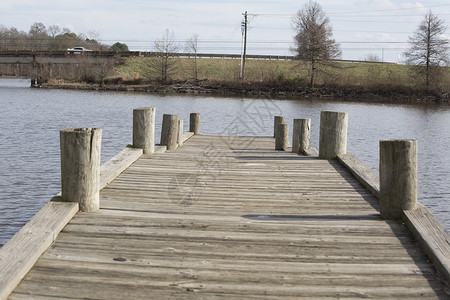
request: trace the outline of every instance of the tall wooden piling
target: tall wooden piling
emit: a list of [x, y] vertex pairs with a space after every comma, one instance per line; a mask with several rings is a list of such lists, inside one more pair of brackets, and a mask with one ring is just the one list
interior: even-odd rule
[[380, 163], [379, 167], [380, 175], [380, 214], [383, 219], [401, 219], [403, 210], [412, 210], [416, 208], [417, 204], [417, 140], [389, 140], [387, 141], [380, 141]]
[[68, 129], [60, 131], [61, 167], [62, 197], [65, 201], [72, 202], [78, 202], [81, 211], [94, 211], [99, 209], [99, 190], [101, 145], [102, 129], [98, 128], [79, 128], [77, 129]]
[[347, 141], [348, 114], [344, 112], [340, 112], [322, 111], [320, 119], [320, 128], [319, 151], [319, 158], [324, 159], [334, 159], [337, 155], [346, 153]]
[[276, 137], [277, 127], [278, 124], [282, 124], [285, 123], [285, 117], [281, 116], [274, 116], [274, 137]]
[[306, 152], [310, 146], [310, 137], [311, 119], [294, 119], [293, 127], [292, 150], [295, 153], [306, 154]]
[[196, 135], [199, 135], [200, 123], [200, 113], [191, 113], [190, 116], [190, 127], [189, 132], [193, 132], [195, 136]]
[[178, 120], [178, 134], [177, 139], [178, 147], [182, 147], [183, 143], [183, 133], [184, 121], [182, 120]]
[[285, 150], [287, 149], [289, 145], [288, 138], [288, 124], [283, 123], [279, 123], [276, 127], [275, 140], [275, 150]]
[[143, 149], [143, 154], [150, 154], [154, 153], [155, 147], [154, 149], [155, 141], [154, 135], [155, 129], [155, 115], [156, 107], [145, 107], [143, 108], [138, 108], [133, 110], [133, 147]]
[[163, 117], [161, 133], [161, 137], [160, 144], [164, 146], [167, 146], [167, 150], [172, 150], [176, 149], [177, 145], [178, 133], [178, 115], [170, 114], [164, 114]]

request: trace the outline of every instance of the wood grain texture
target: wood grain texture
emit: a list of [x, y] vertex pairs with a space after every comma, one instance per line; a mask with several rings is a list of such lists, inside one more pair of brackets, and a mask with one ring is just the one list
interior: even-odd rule
[[100, 168], [100, 177], [99, 188], [102, 189], [106, 186], [111, 182], [121, 173], [133, 163], [143, 154], [143, 149], [139, 149], [130, 147], [125, 147], [122, 151], [112, 158], [103, 164]]
[[185, 142], [189, 139], [194, 135], [194, 132], [184, 132], [183, 135], [182, 140], [183, 144]]
[[310, 137], [311, 123], [311, 119], [294, 119], [293, 124], [292, 147], [292, 152], [297, 153], [304, 155], [307, 155], [307, 152], [310, 147]]
[[450, 235], [425, 206], [419, 204], [417, 210], [405, 210], [403, 214], [403, 219], [419, 241], [425, 250], [428, 256], [446, 280], [450, 283]]
[[97, 213], [78, 213], [60, 234], [57, 240], [43, 255], [9, 299], [49, 299], [70, 297], [76, 299], [323, 299], [373, 298], [378, 299], [445, 299], [448, 295], [446, 287], [409, 230], [399, 222], [380, 220], [377, 199], [368, 191], [338, 162], [300, 156], [294, 153], [274, 151], [274, 138], [195, 135], [175, 151], [141, 157], [101, 191], [101, 208]]
[[32, 267], [45, 250], [53, 243], [59, 233], [78, 211], [78, 203], [72, 202], [65, 203], [59, 202], [51, 202], [46, 205], [18, 232], [0, 249], [0, 299], [5, 299], [10, 294]]
[[418, 146], [416, 140], [386, 140], [379, 143], [380, 149], [380, 162], [379, 167], [380, 171], [380, 214], [383, 219], [393, 219], [402, 220], [403, 210], [413, 210], [417, 208], [418, 192]]
[[319, 157], [323, 159], [334, 159], [339, 154], [346, 154], [347, 142], [348, 118], [348, 113], [342, 112], [322, 111], [320, 117], [319, 149]]
[[371, 169], [360, 160], [356, 156], [351, 153], [347, 153], [345, 154], [341, 154], [337, 156], [338, 160], [353, 174], [358, 181], [372, 193], [375, 197], [379, 198], [380, 190], [380, 181], [378, 173]]
[[154, 153], [155, 139], [155, 117], [156, 107], [142, 107], [144, 108], [133, 109], [133, 147], [143, 149], [144, 154], [150, 154]]
[[161, 132], [161, 136], [160, 143], [162, 145], [167, 146], [167, 150], [173, 150], [177, 148], [178, 128], [178, 115], [170, 114], [164, 114], [163, 117]]
[[195, 135], [199, 135], [200, 129], [200, 113], [190, 113], [190, 119], [189, 128], [189, 132], [191, 132]]
[[275, 150], [277, 150], [286, 151], [289, 146], [288, 133], [288, 124], [282, 123], [278, 124], [277, 124], [276, 128], [275, 137]]
[[87, 211], [94, 211], [99, 209], [99, 191], [100, 163], [102, 128], [74, 128], [60, 131], [61, 177], [61, 185], [62, 197], [65, 201], [78, 203], [80, 210]]

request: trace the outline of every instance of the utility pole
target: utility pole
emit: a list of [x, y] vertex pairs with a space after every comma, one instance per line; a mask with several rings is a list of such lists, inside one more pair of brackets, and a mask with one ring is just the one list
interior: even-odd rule
[[244, 20], [241, 25], [242, 32], [243, 38], [243, 51], [241, 54], [241, 62], [240, 75], [240, 79], [243, 80], [244, 79], [245, 69], [246, 50], [247, 38], [247, 33], [248, 15], [246, 10], [244, 14]]

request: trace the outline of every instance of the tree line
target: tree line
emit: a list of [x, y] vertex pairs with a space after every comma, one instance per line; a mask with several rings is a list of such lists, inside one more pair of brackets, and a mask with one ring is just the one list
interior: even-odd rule
[[77, 34], [66, 28], [61, 28], [56, 25], [49, 26], [48, 28], [42, 23], [35, 22], [30, 28], [28, 32], [23, 31], [13, 27], [8, 28], [3, 25], [0, 25], [0, 51], [18, 51], [23, 50], [28, 51], [32, 50], [37, 51], [65, 51], [76, 46], [79, 46], [98, 51], [104, 50], [108, 50], [109, 47], [97, 41], [99, 35], [95, 32], [91, 32], [87, 34]]

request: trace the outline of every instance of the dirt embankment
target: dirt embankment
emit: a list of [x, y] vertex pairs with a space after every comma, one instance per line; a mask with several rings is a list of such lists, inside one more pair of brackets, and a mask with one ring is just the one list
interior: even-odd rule
[[440, 94], [429, 95], [422, 93], [377, 90], [377, 91], [349, 88], [350, 89], [319, 87], [315, 88], [282, 86], [277, 84], [270, 84], [258, 82], [241, 83], [231, 82], [213, 82], [206, 80], [201, 81], [185, 82], [179, 82], [168, 84], [161, 84], [157, 82], [137, 83], [118, 82], [112, 83], [107, 83], [102, 85], [96, 84], [56, 82], [41, 84], [34, 86], [38, 88], [55, 89], [65, 89], [107, 91], [117, 91], [166, 94], [192, 94], [222, 96], [270, 98], [321, 98], [332, 99], [342, 101], [398, 103], [450, 103], [450, 94]]

